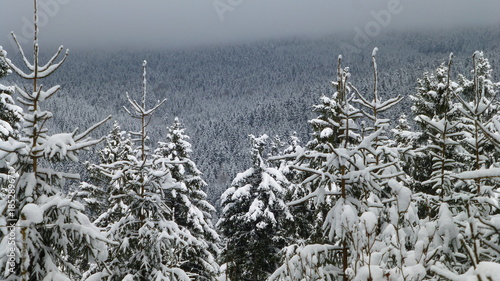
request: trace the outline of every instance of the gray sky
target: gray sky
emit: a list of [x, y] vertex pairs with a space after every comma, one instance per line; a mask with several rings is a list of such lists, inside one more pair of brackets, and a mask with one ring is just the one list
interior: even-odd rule
[[[231, 42], [297, 35], [319, 35], [341, 31], [350, 32], [354, 38], [359, 30], [370, 36], [374, 37], [381, 31], [397, 28], [429, 27], [433, 26], [446, 27], [450, 26], [500, 23], [500, 1], [496, 0], [39, 0], [41, 31], [41, 43], [63, 44], [70, 48], [85, 46], [126, 46], [167, 47]], [[32, 42], [32, 0], [0, 0], [0, 45], [11, 46], [10, 31], [14, 31], [22, 43]]]

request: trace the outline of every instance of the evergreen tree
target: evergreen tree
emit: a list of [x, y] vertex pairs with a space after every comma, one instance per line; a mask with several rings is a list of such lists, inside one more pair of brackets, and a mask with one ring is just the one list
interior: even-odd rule
[[159, 142], [153, 158], [159, 170], [167, 171], [172, 178], [176, 182], [176, 186], [169, 189], [166, 204], [172, 209], [173, 215], [173, 219], [178, 225], [186, 228], [191, 234], [204, 243], [197, 244], [195, 247], [187, 248], [185, 253], [186, 261], [182, 264], [181, 268], [188, 272], [196, 274], [196, 280], [213, 280], [217, 277], [219, 270], [216, 260], [219, 250], [218, 246], [219, 240], [219, 236], [215, 230], [212, 221], [212, 214], [216, 209], [206, 200], [207, 196], [204, 191], [207, 185], [205, 181], [201, 178], [201, 173], [197, 168], [195, 163], [190, 159], [191, 145], [188, 141], [190, 137], [185, 134], [185, 130], [178, 118], [175, 118], [173, 125], [169, 127], [166, 142]]
[[[330, 221], [328, 217], [336, 204], [344, 204], [344, 200], [347, 196], [347, 180], [346, 176], [351, 156], [351, 148], [361, 141], [361, 135], [357, 132], [358, 126], [354, 120], [361, 117], [362, 113], [351, 105], [353, 99], [352, 88], [348, 86], [349, 69], [341, 67], [341, 55], [338, 59], [337, 80], [333, 84], [337, 91], [330, 97], [321, 97], [322, 105], [313, 107], [322, 109], [319, 118], [310, 122], [315, 130], [314, 139], [308, 143], [307, 149], [298, 154], [289, 155], [296, 158], [298, 163], [294, 168], [309, 173], [302, 183], [302, 188], [307, 187], [311, 191], [306, 195], [290, 204], [296, 205], [311, 200], [316, 208], [316, 220], [320, 221], [320, 228], [316, 229], [315, 238], [312, 244], [289, 248], [283, 265], [271, 276], [270, 280], [312, 280], [323, 279], [328, 280], [337, 278], [343, 275], [348, 268], [348, 241], [342, 238], [332, 242], [333, 238], [328, 232]], [[324, 103], [330, 105], [325, 107]], [[333, 139], [328, 137], [334, 135]]]
[[0, 79], [8, 75], [11, 71], [9, 67], [4, 58], [5, 56], [5, 52], [2, 47], [1, 45], [0, 48], [0, 54], [1, 52], [0, 59]]
[[[89, 182], [82, 182], [79, 189], [73, 195], [83, 201], [87, 207], [90, 218], [94, 221], [109, 208], [109, 198], [117, 190], [112, 186], [123, 186], [123, 182], [115, 181], [112, 179], [112, 175], [104, 172], [111, 165], [117, 162], [128, 161], [130, 156], [134, 154], [134, 148], [130, 136], [127, 132], [121, 130], [119, 124], [115, 121], [112, 129], [105, 139], [105, 146], [98, 153], [100, 164], [94, 164], [86, 163], [89, 174]], [[109, 221], [101, 219], [97, 221], [97, 225], [101, 227], [108, 227]]]
[[[450, 195], [452, 191], [452, 185], [450, 177], [450, 172], [456, 168], [457, 162], [450, 157], [458, 143], [453, 139], [457, 124], [455, 120], [456, 112], [452, 102], [452, 96], [453, 90], [450, 75], [452, 60], [452, 55], [451, 53], [447, 69], [444, 73], [446, 73], [446, 80], [438, 85], [439, 94], [439, 101], [436, 105], [439, 110], [432, 115], [421, 114], [416, 117], [416, 120], [421, 123], [423, 127], [427, 129], [429, 136], [431, 140], [430, 153], [433, 163], [431, 177], [425, 183], [430, 184], [433, 190], [442, 197]], [[431, 92], [427, 93], [431, 95], [435, 94]]]
[[[5, 86], [0, 83], [0, 140], [7, 141], [9, 137], [13, 138], [17, 140], [20, 132], [22, 120], [22, 109], [14, 103], [13, 97], [14, 91], [14, 87], [9, 87]], [[0, 161], [0, 198], [4, 198], [8, 191], [7, 189], [8, 181], [8, 173], [11, 168], [9, 157], [6, 157]], [[0, 79], [12, 72], [3, 58], [7, 54], [0, 45]]]
[[[446, 259], [440, 261], [434, 269], [437, 274], [444, 277], [460, 274], [464, 274], [472, 268], [476, 269], [481, 266], [481, 262], [499, 262], [498, 235], [491, 235], [499, 229], [494, 221], [498, 218], [498, 204], [493, 190], [496, 183], [492, 178], [499, 173], [491, 169], [487, 149], [496, 146], [495, 141], [496, 127], [491, 125], [495, 122], [489, 119], [495, 110], [494, 99], [498, 90], [494, 83], [489, 80], [490, 71], [486, 70], [487, 62], [479, 51], [473, 54], [474, 77], [471, 85], [460, 87], [454, 92], [454, 96], [461, 102], [460, 112], [463, 116], [459, 119], [461, 131], [462, 140], [461, 145], [470, 161], [464, 165], [465, 172], [457, 173], [452, 175], [453, 187], [444, 200], [454, 223], [454, 235], [449, 234], [445, 239], [456, 244], [449, 252], [445, 253]], [[465, 81], [464, 76], [460, 76], [461, 82]]]
[[49, 281], [78, 279], [83, 277], [79, 267], [90, 262], [97, 262], [105, 260], [107, 256], [107, 240], [82, 212], [84, 207], [61, 193], [67, 179], [78, 180], [78, 175], [52, 169], [48, 163], [63, 163], [67, 161], [78, 162], [78, 152], [102, 141], [88, 138], [88, 134], [107, 119], [95, 125], [85, 132], [78, 134], [76, 130], [71, 133], [50, 134], [45, 124], [52, 116], [52, 112], [41, 110], [42, 103], [59, 91], [59, 85], [43, 91], [40, 80], [50, 75], [60, 67], [67, 57], [67, 52], [59, 62], [55, 63], [63, 49], [62, 45], [45, 66], [39, 65], [38, 22], [37, 3], [35, 0], [34, 19], [34, 62], [29, 62], [15, 36], [14, 37], [29, 73], [24, 72], [8, 59], [4, 59], [10, 68], [23, 78], [33, 81], [32, 91], [28, 92], [20, 87], [16, 87], [20, 102], [28, 107], [28, 111], [20, 114], [24, 121], [22, 136], [17, 140], [11, 137], [0, 142], [2, 157], [10, 157], [12, 190], [15, 195], [14, 205], [5, 199], [0, 201], [0, 223], [3, 236], [0, 245], [0, 270], [3, 280], [44, 280]]
[[[418, 147], [414, 151], [414, 156], [410, 159], [411, 165], [420, 167], [419, 169], [409, 170], [409, 175], [414, 180], [413, 189], [417, 192], [421, 192], [424, 194], [436, 195], [438, 190], [429, 182], [433, 172], [432, 163], [433, 156], [431, 152], [433, 147], [440, 145], [435, 137], [437, 133], [435, 129], [427, 120], [444, 120], [446, 115], [446, 119], [450, 122], [456, 122], [459, 115], [457, 107], [452, 98], [453, 91], [457, 88], [457, 84], [449, 79], [449, 66], [443, 63], [432, 73], [425, 72], [424, 77], [417, 80], [417, 93], [410, 97], [413, 102], [412, 111], [416, 117], [415, 120], [421, 131], [421, 137], [417, 142]], [[454, 153], [451, 147], [446, 152], [446, 158], [454, 161], [455, 165], [465, 161], [459, 157], [464, 154]], [[448, 135], [458, 131], [459, 127], [448, 128]], [[453, 141], [457, 141], [457, 136], [452, 136]], [[419, 211], [424, 212], [423, 207]], [[422, 212], [421, 216], [426, 216]]]
[[[306, 150], [298, 157], [314, 160], [300, 163], [306, 165], [295, 168], [314, 174], [303, 182], [316, 182], [313, 192], [303, 197], [299, 202], [313, 198], [317, 202], [326, 201], [328, 197], [332, 198], [331, 206], [324, 218], [323, 227], [326, 243], [292, 248], [281, 267], [271, 276], [270, 280], [351, 280], [379, 280], [386, 278], [393, 280], [402, 280], [406, 279], [421, 280], [425, 277], [427, 268], [420, 264], [428, 255], [415, 257], [414, 241], [416, 240], [419, 223], [415, 205], [411, 203], [412, 191], [404, 185], [405, 176], [400, 167], [398, 150], [390, 147], [387, 136], [388, 120], [378, 118], [378, 114], [389, 109], [400, 101], [400, 96], [383, 102], [378, 95], [377, 82], [377, 65], [375, 60], [376, 48], [372, 55], [375, 78], [373, 100], [369, 101], [347, 80], [349, 76], [346, 71], [341, 69], [339, 62], [336, 97], [340, 97], [341, 106], [340, 121], [331, 131], [339, 131], [342, 142], [326, 144], [330, 150]], [[365, 126], [362, 135], [355, 131], [361, 127], [355, 122], [361, 111], [350, 105], [349, 101], [355, 101], [368, 109], [362, 113], [372, 121], [373, 127]], [[355, 100], [351, 94], [357, 95]]]
[[[188, 273], [179, 268], [184, 262], [182, 254], [186, 249], [201, 242], [192, 236], [190, 232], [173, 221], [173, 210], [167, 206], [168, 190], [177, 184], [172, 178], [168, 171], [157, 170], [155, 166], [147, 145], [147, 126], [153, 114], [166, 100], [159, 102], [151, 109], [147, 109], [146, 104], [147, 87], [146, 80], [146, 62], [143, 62], [142, 100], [140, 104], [126, 95], [133, 110], [125, 109], [134, 118], [140, 120], [140, 131], [130, 133], [136, 136], [137, 144], [131, 154], [124, 154], [130, 150], [127, 140], [120, 140], [121, 151], [104, 149], [101, 155], [110, 164], [102, 164], [97, 168], [103, 176], [110, 178], [108, 209], [95, 222], [101, 225], [106, 225], [107, 233], [117, 243], [110, 250], [111, 257], [106, 263], [104, 267], [100, 266], [93, 268], [91, 278], [99, 278], [105, 280], [189, 280]], [[120, 133], [114, 133], [110, 139], [113, 144], [113, 138], [120, 137]]]
[[229, 189], [225, 191], [221, 197], [222, 214], [218, 226], [226, 244], [223, 249], [221, 261], [226, 264], [226, 274], [231, 281], [248, 280], [265, 280], [277, 267], [279, 260], [279, 252], [285, 246], [286, 240], [284, 236], [283, 225], [286, 219], [290, 219], [290, 214], [284, 202], [286, 178], [275, 168], [271, 168], [263, 157], [267, 136], [258, 137], [250, 136], [252, 140], [252, 167], [244, 172], [237, 175]]
[[302, 184], [307, 176], [306, 172], [294, 168], [296, 164], [295, 157], [290, 157], [290, 155], [297, 155], [301, 154], [304, 148], [300, 146], [300, 141], [295, 132], [289, 139], [289, 146], [285, 148], [282, 152], [270, 157], [269, 160], [279, 160], [279, 170], [286, 178], [288, 183], [285, 201], [289, 203], [289, 211], [294, 220], [288, 220], [285, 228], [289, 242], [292, 247], [302, 246], [306, 244], [318, 243], [322, 238], [322, 221], [316, 216], [317, 212], [315, 204], [309, 200], [305, 201], [300, 200], [312, 192], [307, 184]]
[[467, 161], [464, 170], [478, 170], [483, 166], [490, 166], [498, 160], [499, 156], [493, 143], [484, 134], [481, 126], [486, 126], [489, 132], [495, 129], [491, 125], [491, 119], [498, 114], [499, 106], [496, 96], [498, 89], [498, 85], [492, 81], [492, 70], [487, 58], [485, 58], [483, 52], [476, 51], [473, 55], [473, 68], [472, 72], [473, 76], [472, 80], [461, 74], [458, 77], [458, 87], [454, 95], [462, 106], [459, 109], [461, 114], [460, 119], [461, 124], [460, 128], [464, 133], [461, 144], [465, 151]]

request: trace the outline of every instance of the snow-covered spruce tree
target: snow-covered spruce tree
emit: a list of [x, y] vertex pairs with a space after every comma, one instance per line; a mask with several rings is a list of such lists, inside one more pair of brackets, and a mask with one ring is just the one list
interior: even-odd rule
[[269, 158], [270, 162], [274, 158], [279, 158], [277, 162], [279, 171], [286, 177], [288, 184], [286, 191], [285, 202], [291, 203], [288, 208], [294, 220], [288, 220], [284, 228], [287, 233], [289, 246], [284, 250], [285, 252], [291, 247], [299, 247], [307, 244], [318, 243], [323, 239], [322, 230], [322, 221], [316, 216], [317, 212], [315, 204], [310, 199], [301, 203], [293, 204], [292, 202], [299, 200], [311, 193], [309, 189], [310, 185], [302, 185], [308, 173], [292, 168], [297, 164], [296, 158], [290, 155], [300, 155], [305, 148], [300, 145], [300, 141], [295, 132], [289, 137], [288, 147]]
[[[5, 86], [0, 83], [0, 140], [6, 141], [10, 137], [18, 139], [22, 121], [22, 109], [14, 103], [13, 96], [15, 87], [9, 86]], [[4, 197], [7, 191], [8, 179], [8, 173], [11, 167], [7, 158], [0, 160], [0, 198]], [[0, 79], [12, 72], [3, 58], [6, 54], [0, 45]]]
[[[422, 280], [427, 273], [421, 258], [413, 256], [414, 251], [413, 246], [417, 237], [415, 227], [419, 224], [415, 205], [411, 203], [412, 197], [412, 192], [406, 185], [406, 176], [402, 169], [398, 149], [392, 147], [387, 135], [390, 120], [380, 118], [381, 113], [392, 108], [402, 100], [400, 96], [383, 101], [379, 95], [378, 84], [378, 72], [376, 60], [377, 47], [373, 49], [372, 56], [374, 78], [373, 97], [371, 101], [362, 94], [351, 84], [358, 98], [353, 100], [363, 106], [363, 114], [369, 119], [371, 126], [365, 126], [365, 135], [360, 144], [353, 148], [352, 165], [347, 173], [350, 201], [354, 203], [358, 199], [358, 204], [353, 204], [357, 209], [357, 214], [353, 214], [351, 231], [345, 234], [350, 240], [350, 271], [354, 280], [376, 280], [385, 277], [397, 280], [402, 280], [406, 278], [413, 280]], [[329, 217], [331, 226], [335, 228], [335, 212], [330, 212]], [[330, 233], [335, 230], [330, 229]]]
[[280, 250], [285, 246], [286, 239], [283, 227], [285, 220], [290, 219], [290, 214], [284, 202], [286, 179], [277, 168], [271, 168], [263, 157], [267, 136], [264, 135], [260, 137], [250, 136], [252, 143], [252, 167], [242, 173], [239, 173], [233, 181], [230, 188], [225, 191], [221, 197], [222, 215], [217, 225], [224, 240], [224, 246], [221, 256], [221, 262], [226, 265], [225, 275], [232, 281], [250, 280], [255, 281], [265, 280], [278, 266]]
[[[314, 139], [308, 143], [307, 149], [293, 154], [283, 156], [296, 157], [297, 164], [290, 167], [309, 174], [302, 182], [303, 187], [309, 189], [310, 193], [289, 204], [296, 205], [311, 200], [317, 209], [316, 215], [322, 225], [319, 234], [320, 238], [310, 244], [296, 247], [289, 247], [286, 252], [283, 265], [274, 272], [269, 280], [333, 280], [343, 276], [349, 267], [348, 240], [342, 238], [338, 239], [324, 233], [325, 229], [330, 222], [327, 218], [334, 206], [345, 204], [348, 195], [346, 175], [351, 164], [352, 147], [361, 141], [361, 137], [356, 131], [358, 127], [354, 120], [361, 117], [362, 113], [351, 105], [352, 93], [347, 81], [350, 76], [348, 69], [341, 66], [341, 56], [338, 58], [337, 79], [333, 84], [337, 91], [330, 97], [323, 96], [321, 100], [322, 104], [314, 107], [316, 110], [320, 109], [320, 116], [310, 122], [315, 130]], [[340, 206], [336, 216], [342, 222], [342, 218], [337, 214], [342, 214], [343, 206]], [[345, 208], [351, 210], [353, 206]], [[338, 230], [343, 231], [340, 226]]]
[[2, 55], [0, 55], [0, 78], [4, 78], [6, 76], [11, 73], [11, 71], [9, 67], [4, 58], [5, 56], [5, 54], [2, 46], [0, 46], [0, 53], [2, 53]]
[[131, 117], [140, 120], [140, 131], [131, 133], [135, 138], [136, 144], [132, 154], [122, 156], [114, 162], [107, 164], [101, 164], [98, 168], [103, 175], [110, 178], [108, 208], [95, 222], [101, 225], [107, 225], [107, 232], [110, 238], [119, 243], [110, 249], [110, 257], [104, 267], [98, 265], [92, 271], [91, 277], [100, 280], [190, 280], [189, 274], [179, 267], [185, 262], [182, 255], [185, 249], [201, 242], [188, 231], [173, 221], [173, 211], [167, 205], [168, 190], [178, 185], [170, 176], [170, 170], [157, 170], [147, 144], [147, 126], [153, 114], [166, 100], [159, 102], [153, 107], [147, 110], [146, 99], [147, 92], [146, 73], [146, 62], [143, 63], [142, 100], [141, 104], [127, 95], [128, 101], [132, 109], [125, 108]]
[[446, 71], [442, 72], [446, 74], [446, 80], [442, 81], [436, 86], [438, 92], [431, 90], [426, 93], [430, 96], [439, 96], [438, 102], [434, 105], [440, 110], [430, 114], [424, 113], [418, 115], [415, 119], [418, 122], [425, 128], [430, 139], [431, 144], [425, 148], [429, 149], [433, 164], [430, 178], [425, 182], [431, 186], [435, 193], [442, 197], [450, 195], [453, 188], [450, 176], [452, 170], [456, 168], [457, 163], [450, 156], [459, 143], [452, 138], [457, 136], [455, 127], [457, 126], [456, 117], [457, 111], [452, 101], [453, 95], [452, 83], [450, 75], [452, 62], [452, 54], [450, 54], [449, 62]]
[[[378, 113], [388, 109], [399, 101], [399, 97], [382, 102], [377, 94], [377, 75], [374, 49], [373, 62], [375, 75], [374, 100], [370, 102], [359, 93], [354, 86], [346, 81], [349, 76], [339, 66], [335, 97], [341, 96], [341, 117], [336, 128], [331, 128], [331, 131], [341, 131], [339, 135], [343, 140], [336, 148], [333, 143], [328, 145], [330, 152], [305, 151], [298, 157], [315, 159], [314, 165], [307, 166], [310, 162], [303, 162], [304, 166], [296, 165], [294, 168], [314, 174], [306, 181], [316, 182], [317, 187], [314, 192], [301, 199], [324, 200], [330, 194], [333, 205], [325, 217], [323, 227], [326, 239], [330, 243], [308, 245], [304, 247], [291, 249], [286, 257], [283, 265], [271, 276], [270, 280], [333, 280], [341, 278], [345, 280], [378, 280], [384, 278], [395, 280], [422, 280], [426, 275], [426, 268], [422, 265], [429, 256], [413, 249], [417, 239], [418, 219], [415, 205], [411, 203], [412, 193], [398, 177], [405, 178], [400, 169], [398, 150], [387, 146], [387, 120], [382, 120], [377, 117]], [[359, 128], [355, 119], [359, 118], [360, 112], [349, 104], [352, 99], [352, 90], [357, 95], [357, 102], [369, 109], [364, 114], [370, 118], [373, 123], [372, 129], [366, 128], [366, 136], [362, 137], [353, 130]], [[353, 142], [349, 142], [349, 136], [358, 136]]]
[[374, 48], [372, 54], [372, 61], [374, 72], [373, 98], [371, 101], [363, 96], [351, 83], [350, 85], [355, 91], [358, 97], [354, 101], [362, 106], [366, 110], [362, 110], [363, 114], [373, 123], [373, 127], [364, 128], [365, 133], [381, 131], [381, 135], [376, 136], [374, 140], [375, 141], [374, 145], [377, 150], [373, 156], [377, 165], [387, 160], [384, 154], [387, 152], [382, 149], [377, 149], [387, 143], [388, 139], [386, 135], [390, 120], [380, 118], [380, 114], [392, 108], [402, 100], [401, 95], [383, 102], [379, 94], [378, 85], [378, 72], [376, 60], [376, 53], [378, 52], [378, 48]]
[[[87, 212], [90, 218], [94, 221], [109, 208], [110, 191], [117, 191], [110, 185], [123, 186], [123, 182], [115, 181], [112, 179], [112, 175], [102, 172], [111, 164], [122, 161], [128, 161], [130, 155], [134, 155], [134, 147], [130, 135], [126, 131], [122, 131], [117, 121], [115, 121], [112, 129], [105, 139], [105, 146], [98, 153], [100, 164], [96, 164], [86, 163], [89, 176], [88, 182], [82, 182], [79, 189], [72, 195], [83, 201], [87, 208]], [[97, 226], [102, 227], [108, 226], [109, 222], [101, 219], [97, 222]]]
[[[414, 183], [412, 186], [415, 192], [420, 192], [426, 194], [436, 195], [437, 191], [428, 181], [432, 176], [432, 158], [434, 157], [431, 153], [433, 146], [440, 144], [436, 143], [434, 129], [426, 120], [442, 120], [445, 116], [448, 121], [454, 121], [458, 118], [459, 112], [451, 94], [458, 86], [455, 82], [449, 80], [449, 66], [443, 63], [432, 73], [425, 72], [422, 78], [417, 79], [417, 91], [415, 95], [409, 96], [413, 102], [412, 111], [415, 116], [415, 121], [421, 130], [421, 137], [417, 142], [418, 148], [414, 150], [414, 156], [408, 160], [411, 162], [410, 166], [421, 167], [418, 169], [411, 169], [407, 170]], [[454, 159], [456, 164], [464, 162], [465, 158], [459, 158], [464, 154], [454, 153], [450, 148], [446, 153], [447, 159]], [[420, 209], [421, 215], [425, 217], [426, 207], [422, 206]], [[456, 132], [460, 129], [456, 127], [454, 128], [448, 128], [450, 133]], [[456, 141], [456, 135], [452, 138]]]
[[[452, 157], [453, 154], [460, 150], [459, 144], [456, 140], [457, 137], [456, 128], [458, 124], [455, 117], [457, 113], [456, 108], [452, 101], [454, 89], [451, 79], [452, 54], [451, 53], [446, 71], [446, 79], [437, 85], [440, 98], [438, 106], [442, 108], [431, 117], [424, 114], [418, 115], [415, 119], [423, 124], [427, 131], [431, 144], [427, 146], [431, 157], [432, 169], [430, 178], [422, 183], [431, 187], [431, 192], [420, 192], [415, 195], [420, 204], [421, 213], [422, 217], [427, 217], [429, 221], [436, 221], [440, 222], [435, 229], [434, 246], [436, 250], [436, 255], [435, 260], [440, 260], [447, 268], [452, 268], [461, 262], [460, 259], [461, 255], [457, 254], [460, 247], [460, 242], [458, 238], [458, 230], [457, 226], [449, 222], [453, 220], [453, 202], [450, 201], [455, 193], [455, 188], [453, 175], [457, 170], [459, 165]], [[436, 93], [430, 93], [430, 95], [436, 95]], [[466, 259], [462, 262], [466, 263]], [[425, 208], [424, 212], [421, 211]]]
[[195, 280], [215, 280], [219, 272], [219, 267], [217, 263], [216, 258], [219, 252], [218, 244], [220, 239], [213, 225], [212, 218], [215, 208], [206, 200], [207, 196], [204, 191], [207, 185], [205, 181], [201, 178], [202, 173], [197, 169], [195, 162], [190, 159], [191, 145], [188, 141], [190, 137], [184, 133], [185, 129], [178, 118], [175, 118], [173, 125], [169, 127], [165, 142], [159, 142], [158, 147], [154, 152], [153, 158], [157, 169], [168, 172], [171, 178], [175, 181], [176, 185], [167, 191], [166, 204], [172, 209], [173, 215], [173, 219], [178, 225], [187, 229], [194, 236], [204, 243], [199, 243], [190, 247], [185, 247], [186, 251], [183, 253], [185, 260], [181, 267], [185, 271], [196, 275]]
[[[498, 161], [500, 156], [493, 143], [485, 136], [480, 127], [484, 124], [490, 131], [495, 129], [491, 125], [491, 119], [498, 114], [500, 108], [499, 102], [495, 99], [498, 92], [498, 83], [492, 82], [492, 70], [487, 58], [485, 58], [483, 52], [476, 51], [473, 55], [473, 70], [470, 72], [474, 75], [471, 81], [464, 75], [460, 74], [457, 81], [458, 87], [455, 96], [462, 106], [459, 109], [461, 114], [460, 120], [463, 125], [460, 126], [461, 131], [464, 131], [464, 137], [461, 143], [468, 153], [466, 166], [463, 170], [478, 170], [483, 166], [489, 166]], [[476, 138], [479, 142], [469, 141]]]
[[[379, 114], [391, 108], [402, 99], [398, 97], [382, 101], [378, 93], [378, 73], [376, 59], [377, 47], [372, 51], [372, 60], [374, 72], [374, 80], [373, 97], [371, 101], [366, 98], [350, 83], [349, 85], [355, 92], [357, 96], [356, 102], [364, 107], [363, 113], [369, 120], [372, 126], [365, 126], [362, 141], [357, 145], [352, 147], [350, 164], [345, 175], [346, 180], [345, 184], [340, 181], [341, 185], [346, 189], [345, 201], [350, 204], [336, 205], [330, 212], [325, 227], [333, 241], [337, 238], [347, 240], [349, 249], [348, 264], [344, 279], [365, 280], [378, 280], [382, 278], [388, 278], [394, 280], [422, 280], [426, 275], [426, 270], [425, 255], [415, 255], [416, 251], [414, 246], [417, 239], [418, 221], [416, 205], [412, 203], [412, 191], [405, 185], [406, 177], [402, 171], [398, 149], [391, 147], [387, 136], [389, 120], [380, 118]], [[343, 211], [344, 218], [340, 220], [335, 215]], [[339, 231], [339, 227], [344, 229]]]
[[[455, 96], [461, 103], [460, 111], [462, 115], [460, 124], [463, 141], [461, 143], [471, 163], [466, 163], [466, 171], [451, 176], [459, 181], [454, 182], [454, 188], [448, 196], [447, 201], [455, 224], [456, 238], [459, 252], [453, 251], [453, 259], [457, 262], [450, 264], [440, 263], [432, 269], [442, 277], [464, 274], [471, 269], [477, 270], [485, 262], [500, 262], [500, 252], [498, 246], [498, 230], [500, 226], [495, 222], [498, 217], [498, 202], [494, 192], [496, 183], [492, 178], [500, 174], [492, 168], [487, 148], [495, 147], [495, 130], [494, 121], [487, 119], [495, 113], [494, 99], [498, 90], [497, 85], [490, 80], [490, 71], [485, 70], [485, 60], [481, 52], [475, 52], [473, 56], [474, 76], [471, 86], [467, 83], [454, 92]], [[465, 77], [461, 76], [461, 82], [466, 81]]]
[[12, 70], [23, 78], [33, 81], [33, 87], [31, 92], [16, 86], [16, 90], [19, 94], [18, 100], [27, 107], [28, 111], [21, 114], [24, 121], [22, 134], [18, 140], [11, 137], [0, 142], [2, 158], [11, 157], [13, 190], [15, 195], [15, 202], [12, 206], [5, 200], [0, 201], [0, 222], [3, 237], [0, 243], [0, 272], [2, 280], [47, 281], [73, 280], [81, 278], [80, 266], [89, 262], [97, 262], [107, 259], [107, 239], [89, 220], [83, 213], [83, 206], [61, 193], [67, 179], [79, 179], [79, 175], [53, 170], [48, 163], [58, 163], [69, 160], [78, 161], [78, 152], [101, 141], [88, 138], [88, 134], [103, 122], [80, 134], [76, 131], [50, 135], [45, 125], [52, 118], [52, 113], [41, 109], [42, 104], [59, 90], [60, 86], [54, 86], [45, 91], [39, 81], [55, 72], [66, 59], [68, 52], [57, 64], [55, 61], [63, 50], [62, 45], [45, 66], [39, 65], [38, 25], [37, 4], [35, 0], [34, 19], [34, 62], [29, 62], [15, 36], [13, 36], [29, 73], [25, 72], [12, 63], [8, 58], [6, 62]]

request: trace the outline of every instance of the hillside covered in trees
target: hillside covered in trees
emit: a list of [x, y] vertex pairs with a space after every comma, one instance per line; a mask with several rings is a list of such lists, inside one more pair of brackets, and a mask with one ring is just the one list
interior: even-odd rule
[[318, 39], [292, 39], [185, 50], [151, 50], [75, 51], [74, 59], [61, 45], [51, 57], [39, 43], [36, 4], [33, 46], [22, 46], [13, 35], [18, 51], [0, 49], [0, 280], [60, 281], [73, 280], [180, 280], [285, 281], [300, 280], [500, 280], [500, 115], [498, 61], [500, 34], [495, 27], [423, 33], [397, 33], [380, 36], [375, 47], [360, 54], [340, 49], [343, 38], [335, 36]]
[[[127, 104], [125, 94], [140, 91], [140, 72], [132, 71], [146, 59], [149, 65], [149, 94], [152, 101], [166, 98], [167, 102], [159, 110], [151, 124], [150, 138], [153, 144], [165, 137], [165, 123], [170, 125], [177, 116], [185, 125], [194, 147], [193, 156], [207, 181], [210, 201], [214, 203], [228, 186], [232, 178], [249, 163], [249, 134], [267, 134], [272, 137], [279, 135], [284, 141], [295, 131], [303, 141], [307, 141], [313, 131], [307, 121], [315, 116], [311, 110], [313, 106], [322, 95], [332, 95], [334, 90], [329, 82], [335, 79], [336, 57], [342, 54], [361, 90], [369, 90], [373, 80], [370, 65], [371, 49], [367, 48], [360, 53], [341, 48], [341, 43], [353, 39], [346, 35], [336, 35], [317, 39], [306, 39], [296, 38], [223, 46], [210, 46], [178, 50], [71, 50], [71, 55], [60, 70], [47, 78], [48, 83], [61, 84], [61, 94], [47, 101], [47, 108], [61, 113], [48, 126], [58, 132], [87, 126], [111, 114], [120, 123], [124, 130], [136, 130], [136, 125], [121, 108]], [[475, 50], [483, 50], [494, 68], [499, 62], [500, 34], [496, 27], [464, 30], [394, 33], [382, 35], [374, 39], [373, 46], [379, 47], [380, 92], [383, 97], [403, 96], [403, 101], [392, 111], [395, 116], [405, 111], [411, 123], [414, 116], [408, 111], [412, 104], [409, 96], [415, 93], [417, 79], [426, 71], [432, 71], [446, 59], [451, 51], [455, 54], [455, 67], [457, 74], [470, 72], [472, 62], [471, 55]], [[13, 74], [3, 79], [5, 85], [25, 84]], [[8, 51], [13, 62], [20, 63], [16, 49]], [[97, 128], [98, 135], [106, 135], [112, 126]], [[41, 38], [41, 46], [50, 45]], [[40, 54], [43, 58], [48, 59], [49, 54]], [[493, 72], [493, 77], [498, 78], [500, 74]], [[397, 125], [394, 119], [390, 126]]]

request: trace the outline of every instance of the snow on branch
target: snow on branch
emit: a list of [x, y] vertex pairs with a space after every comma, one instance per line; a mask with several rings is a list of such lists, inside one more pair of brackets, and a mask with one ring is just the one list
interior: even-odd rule
[[110, 114], [109, 116], [97, 123], [92, 126], [88, 129], [82, 133], [78, 135], [77, 135], [73, 138], [77, 141], [81, 141], [82, 140], [89, 134], [94, 130], [102, 125], [106, 122], [111, 119], [112, 116]]
[[29, 69], [32, 71], [36, 70], [35, 69], [34, 65], [30, 63], [27, 59], [21, 46], [16, 37], [14, 32], [12, 30], [11, 34], [17, 46], [23, 60], [28, 69]]
[[321, 200], [327, 196], [339, 196], [342, 194], [339, 192], [335, 192], [324, 189], [324, 187], [319, 187], [314, 191], [303, 197], [294, 201], [287, 203], [288, 206], [291, 206], [298, 205], [307, 201], [310, 199], [314, 198], [318, 198], [320, 202]]
[[146, 109], [146, 96], [147, 92], [146, 70], [147, 63], [145, 60], [143, 63], [143, 79], [142, 84], [143, 82], [142, 97], [142, 106], [135, 100], [131, 99], [128, 93], [126, 93], [127, 99], [133, 110], [129, 110], [125, 105], [124, 108], [129, 115], [133, 118], [139, 119], [143, 119], [152, 115], [160, 106], [166, 102], [166, 99], [157, 102], [157, 103], [154, 107], [150, 109]]
[[55, 61], [60, 55], [63, 49], [63, 46], [60, 46], [56, 52], [48, 62], [43, 66], [38, 66], [38, 46], [39, 45], [35, 44], [35, 61], [33, 64], [29, 62], [27, 58], [14, 33], [11, 33], [16, 43], [20, 53], [23, 61], [27, 68], [29, 69], [30, 73], [26, 73], [14, 64], [13, 64], [11, 60], [6, 58], [3, 56], [6, 62], [10, 68], [20, 76], [25, 79], [38, 79], [45, 78], [49, 76], [57, 70], [65, 61], [69, 54], [69, 50], [67, 49], [63, 57], [59, 62], [55, 63]]
[[335, 266], [329, 265], [326, 261], [331, 253], [342, 250], [344, 248], [338, 246], [321, 244], [312, 244], [307, 246], [293, 245], [285, 249], [286, 250], [285, 257], [285, 263], [281, 266], [267, 279], [268, 281], [281, 280], [331, 280], [331, 276], [341, 275], [341, 270]]
[[478, 170], [462, 172], [461, 173], [454, 175], [451, 176], [458, 179], [467, 180], [473, 179], [492, 178], [500, 178], [500, 168], [491, 168], [487, 169]]
[[25, 148], [25, 143], [21, 142], [18, 141], [11, 138], [8, 139], [10, 140], [4, 141], [0, 141], [0, 151], [2, 151], [10, 153], [17, 151], [17, 150]]
[[68, 158], [73, 161], [78, 161], [76, 154], [77, 151], [97, 144], [103, 140], [103, 138], [95, 140], [79, 141], [74, 139], [74, 133], [61, 133], [50, 136], [46, 139], [40, 146], [39, 150], [43, 152], [43, 155], [49, 159], [56, 158], [60, 159], [64, 159]]

